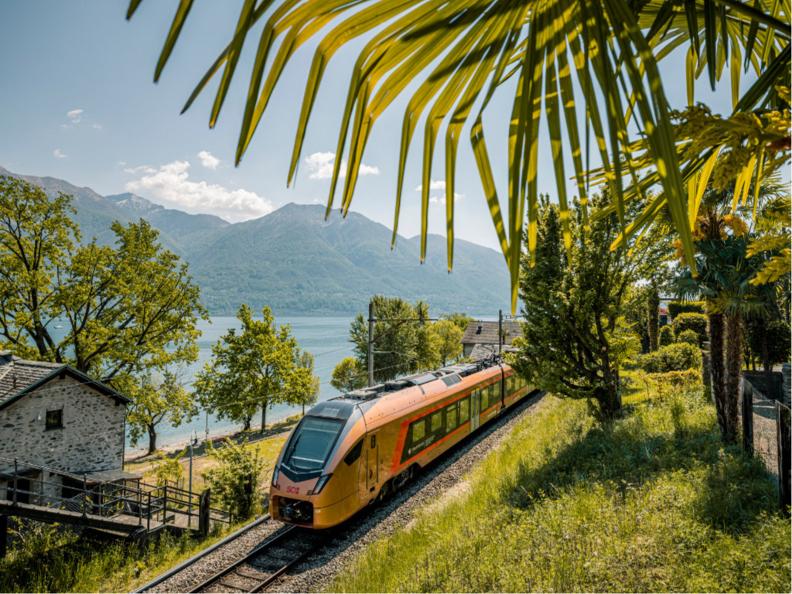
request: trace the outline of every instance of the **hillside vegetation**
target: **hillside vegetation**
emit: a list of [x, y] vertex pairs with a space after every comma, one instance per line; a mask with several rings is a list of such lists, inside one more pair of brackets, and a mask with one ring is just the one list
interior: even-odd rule
[[425, 512], [404, 529], [370, 547], [332, 584], [335, 591], [790, 591], [790, 523], [776, 512], [776, 489], [760, 462], [747, 457], [737, 449], [722, 447], [712, 405], [703, 398], [700, 384], [690, 382], [681, 390], [641, 375], [625, 401], [625, 411], [612, 425], [597, 425], [583, 401], [563, 400], [548, 396], [538, 412], [520, 421], [508, 438], [466, 479], [469, 484]]
[[455, 243], [455, 261], [452, 275], [447, 270], [445, 237], [429, 235], [427, 260], [420, 264], [418, 239], [399, 236], [395, 250], [390, 250], [391, 229], [352, 211], [344, 219], [336, 209], [325, 222], [325, 206], [288, 204], [264, 217], [234, 224], [212, 215], [192, 214], [163, 207], [131, 193], [103, 196], [87, 187], [79, 187], [57, 178], [19, 175], [0, 167], [0, 175], [19, 177], [42, 187], [50, 197], [62, 192], [73, 196], [74, 217], [86, 242], [95, 237], [100, 244], [116, 240], [109, 226], [116, 220], [125, 223], [143, 218], [159, 231], [162, 244], [185, 260], [201, 290], [203, 302], [212, 315], [233, 315], [243, 302], [257, 311], [267, 304], [277, 313], [346, 314], [365, 310], [370, 295], [381, 294], [429, 302], [437, 312], [496, 313], [507, 308], [509, 279], [502, 255], [494, 250], [459, 239]]

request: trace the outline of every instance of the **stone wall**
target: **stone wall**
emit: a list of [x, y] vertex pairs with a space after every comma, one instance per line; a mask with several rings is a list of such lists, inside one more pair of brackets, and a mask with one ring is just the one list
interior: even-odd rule
[[[62, 379], [56, 378], [46, 384], [39, 390], [23, 397], [0, 412], [0, 458], [14, 459], [77, 474], [88, 473], [106, 470], [121, 470], [123, 462], [125, 422], [125, 405], [82, 384], [67, 376]], [[46, 411], [62, 409], [63, 428], [46, 430]], [[0, 471], [7, 465], [0, 459]]]

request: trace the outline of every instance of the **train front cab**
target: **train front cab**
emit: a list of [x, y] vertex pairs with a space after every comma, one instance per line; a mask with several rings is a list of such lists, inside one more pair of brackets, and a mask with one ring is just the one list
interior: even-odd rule
[[360, 414], [354, 404], [329, 401], [318, 405], [305, 416], [296, 427], [283, 450], [273, 473], [270, 502], [270, 514], [272, 518], [285, 522], [319, 529], [331, 527], [350, 517], [360, 507], [358, 487], [365, 474], [365, 436], [359, 426]]

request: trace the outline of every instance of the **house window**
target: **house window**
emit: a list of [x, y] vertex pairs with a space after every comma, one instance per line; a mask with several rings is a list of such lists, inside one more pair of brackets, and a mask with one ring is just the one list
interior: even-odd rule
[[45, 429], [50, 430], [63, 428], [62, 409], [55, 410], [50, 410], [46, 412], [46, 425]]

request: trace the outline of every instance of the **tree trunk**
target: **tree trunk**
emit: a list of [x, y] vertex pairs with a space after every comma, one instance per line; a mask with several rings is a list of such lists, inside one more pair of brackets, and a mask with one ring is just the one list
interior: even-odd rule
[[722, 313], [708, 313], [708, 320], [710, 347], [710, 366], [711, 390], [716, 409], [718, 423], [724, 440], [728, 442], [728, 423], [726, 413], [726, 403], [724, 357], [724, 318]]
[[652, 285], [650, 294], [647, 303], [647, 307], [648, 325], [647, 329], [649, 338], [649, 351], [656, 351], [658, 348], [659, 324], [659, 305], [660, 303], [658, 289]]
[[243, 420], [242, 418], [243, 424], [243, 431], [248, 432], [246, 431], [250, 431], [252, 422], [252, 416], [246, 416]]
[[267, 404], [263, 404], [262, 407], [261, 428], [260, 433], [262, 434], [265, 432], [266, 428], [266, 416]]
[[149, 437], [148, 454], [152, 454], [156, 451], [156, 447], [157, 437], [156, 430], [154, 425], [148, 425], [147, 429]]
[[725, 368], [725, 414], [727, 422], [727, 430], [724, 435], [724, 439], [728, 443], [736, 442], [737, 438], [738, 416], [738, 405], [740, 397], [740, 381], [743, 359], [741, 317], [739, 314], [730, 314], [725, 317], [726, 337]]

